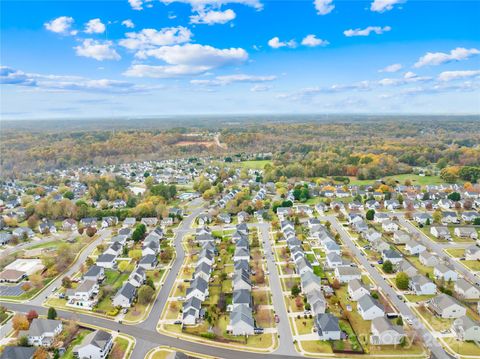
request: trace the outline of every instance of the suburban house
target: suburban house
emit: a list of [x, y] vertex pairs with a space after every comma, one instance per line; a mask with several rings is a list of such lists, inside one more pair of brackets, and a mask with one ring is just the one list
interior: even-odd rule
[[461, 317], [456, 319], [453, 323], [452, 328], [453, 332], [455, 333], [458, 340], [463, 341], [472, 341], [476, 342], [480, 341], [480, 324], [472, 319], [465, 315]]
[[188, 299], [183, 303], [182, 318], [182, 323], [185, 325], [196, 325], [197, 321], [201, 316], [202, 311], [201, 304], [201, 300], [193, 296]]
[[382, 222], [382, 230], [386, 232], [393, 232], [398, 230], [399, 229], [398, 224], [390, 220], [385, 220], [387, 221]]
[[446, 294], [440, 294], [433, 298], [429, 302], [429, 308], [437, 315], [443, 318], [459, 318], [466, 315], [466, 308], [462, 305], [454, 298]]
[[462, 238], [468, 238], [473, 240], [477, 240], [478, 238], [478, 233], [474, 227], [457, 227], [455, 228], [454, 229], [454, 234], [459, 237]]
[[156, 268], [158, 264], [158, 260], [156, 255], [151, 254], [147, 254], [141, 258], [138, 264], [139, 267], [141, 267], [146, 270], [152, 270]]
[[339, 326], [339, 322], [338, 318], [331, 314], [327, 313], [323, 313], [321, 314], [317, 314], [315, 318], [315, 326], [320, 340], [340, 340], [341, 336], [341, 331]]
[[187, 289], [186, 294], [186, 298], [195, 297], [199, 298], [202, 302], [205, 300], [208, 295], [209, 291], [208, 290], [208, 282], [206, 281], [202, 278], [201, 277], [197, 277], [190, 283], [190, 287]]
[[0, 356], [0, 359], [33, 359], [35, 353], [37, 349], [33, 347], [8, 346], [5, 346]]
[[446, 281], [456, 281], [458, 278], [458, 273], [453, 269], [449, 267], [444, 264], [441, 263], [434, 267], [434, 271], [433, 273], [434, 277], [438, 279], [442, 278]]
[[459, 296], [460, 297], [464, 299], [480, 299], [480, 290], [475, 286], [469, 282], [462, 278], [460, 278], [455, 282], [454, 289], [455, 291]]
[[63, 328], [63, 323], [59, 320], [44, 319], [38, 318], [32, 319], [32, 321], [28, 330], [22, 331], [19, 332], [19, 337], [26, 336], [28, 339], [28, 344], [33, 346], [37, 346], [50, 347], [53, 343], [56, 336], [60, 334]]
[[91, 310], [96, 303], [95, 297], [97, 294], [99, 289], [98, 282], [91, 280], [84, 280], [77, 288], [73, 289], [68, 289], [66, 292], [68, 299], [67, 305], [69, 306], [80, 307], [89, 310]]
[[157, 225], [158, 221], [159, 220], [155, 217], [145, 217], [141, 219], [141, 223], [148, 227], [152, 227]]
[[424, 251], [420, 253], [419, 258], [420, 263], [428, 267], [432, 267], [436, 266], [439, 262], [438, 257], [427, 251]]
[[411, 239], [410, 235], [406, 232], [402, 230], [398, 230], [393, 232], [393, 236], [392, 238], [394, 243], [399, 244], [404, 244], [411, 240]]
[[434, 283], [426, 277], [422, 275], [418, 275], [411, 277], [409, 283], [409, 289], [416, 295], [432, 295], [436, 294], [437, 290], [435, 283]]
[[430, 229], [430, 233], [436, 238], [438, 239], [451, 240], [451, 235], [449, 229], [446, 227], [436, 226], [432, 226]]
[[97, 266], [99, 266], [105, 268], [111, 269], [116, 267], [116, 260], [117, 256], [112, 254], [102, 254], [97, 258], [96, 262]]
[[383, 262], [389, 261], [393, 264], [395, 265], [396, 264], [403, 260], [403, 256], [398, 251], [391, 249], [390, 249], [382, 252], [382, 256]]
[[396, 271], [399, 272], [403, 272], [407, 274], [409, 276], [407, 277], [412, 277], [418, 274], [418, 271], [415, 266], [412, 265], [408, 260], [404, 259], [395, 265]]
[[233, 308], [232, 312], [230, 314], [230, 322], [229, 329], [233, 335], [237, 336], [238, 335], [253, 335], [255, 331], [254, 322], [252, 312], [250, 308], [243, 305], [240, 305]]
[[55, 225], [52, 221], [47, 220], [43, 220], [38, 226], [38, 229], [40, 233], [45, 234], [52, 233], [56, 233], [57, 231]]
[[128, 280], [133, 286], [137, 288], [144, 284], [146, 280], [146, 275], [145, 270], [141, 267], [137, 266], [137, 267], [129, 276]]
[[76, 346], [73, 350], [74, 356], [81, 359], [85, 358], [92, 359], [105, 359], [109, 353], [112, 348], [114, 343], [113, 338], [111, 334], [105, 331], [101, 330], [95, 330], [87, 335], [82, 341], [81, 344]]
[[466, 248], [465, 251], [465, 260], [480, 260], [480, 247], [476, 246], [477, 245], [473, 245], [471, 246]]
[[70, 219], [65, 219], [62, 223], [62, 229], [65, 231], [77, 231], [78, 229], [77, 221], [73, 219], [69, 218]]
[[477, 212], [473, 211], [469, 211], [467, 212], [463, 212], [461, 216], [462, 220], [468, 223], [473, 222], [475, 219], [480, 217], [480, 214]]
[[405, 243], [405, 249], [412, 255], [418, 255], [426, 250], [426, 247], [420, 243], [412, 240]]
[[362, 297], [367, 294], [369, 295], [370, 293], [369, 289], [359, 280], [358, 279], [354, 279], [348, 282], [348, 292], [350, 297], [352, 301], [357, 301]]
[[357, 310], [364, 320], [371, 320], [378, 317], [382, 317], [385, 315], [384, 308], [379, 302], [368, 294], [358, 299], [357, 306]]
[[425, 225], [427, 222], [432, 223], [433, 219], [431, 215], [428, 213], [415, 213], [413, 216], [413, 220], [419, 224]]
[[105, 277], [105, 272], [104, 268], [97, 265], [92, 265], [83, 276], [83, 279], [92, 281], [101, 282]]
[[405, 336], [405, 333], [402, 326], [397, 325], [393, 325], [387, 318], [383, 317], [377, 317], [372, 320], [371, 327], [371, 335], [370, 340], [371, 344], [376, 345], [395, 345], [400, 344], [402, 340]]
[[354, 267], [336, 267], [334, 271], [334, 275], [336, 279], [337, 279], [342, 283], [347, 283], [351, 280], [356, 279], [360, 280], [361, 278], [361, 272], [358, 268]]
[[136, 297], [136, 288], [132, 284], [127, 281], [123, 285], [118, 291], [115, 295], [112, 301], [113, 306], [115, 307], [130, 308], [133, 303]]
[[365, 232], [364, 231], [363, 236], [367, 241], [372, 242], [381, 239], [382, 235], [381, 233], [372, 228], [370, 228]]

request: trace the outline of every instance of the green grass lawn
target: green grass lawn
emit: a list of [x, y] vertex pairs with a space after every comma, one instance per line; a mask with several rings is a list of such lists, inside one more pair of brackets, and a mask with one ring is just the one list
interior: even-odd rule
[[[413, 185], [419, 185], [423, 186], [428, 185], [433, 185], [445, 183], [439, 176], [421, 176], [414, 174], [398, 174], [400, 175], [389, 176], [382, 178], [383, 180], [392, 179], [397, 180], [400, 184], [404, 184], [407, 179], [411, 181]], [[376, 180], [359, 180], [354, 177], [350, 177], [350, 184], [355, 185], [369, 185], [373, 184]]]
[[462, 261], [463, 264], [473, 271], [480, 271], [480, 261], [470, 260], [465, 260], [467, 261]]
[[[123, 358], [127, 358], [127, 351], [126, 353], [129, 343], [129, 341], [123, 337], [117, 336], [114, 341], [114, 345], [112, 349], [112, 350], [107, 358], [111, 358], [111, 354], [112, 352], [117, 350], [121, 353], [123, 353], [121, 357]], [[120, 349], [115, 349], [118, 348]]]
[[64, 242], [60, 240], [54, 240], [54, 241], [43, 243], [38, 244], [33, 246], [28, 247], [29, 250], [35, 249], [46, 248], [55, 248], [59, 245], [66, 242]]
[[272, 164], [272, 161], [270, 160], [248, 160], [250, 161], [245, 161], [234, 163], [234, 164], [239, 166], [243, 168], [252, 169], [257, 169], [259, 170], [264, 168], [266, 164]]
[[301, 345], [306, 352], [313, 353], [333, 353], [332, 348], [329, 342], [325, 341], [316, 340], [314, 341], [303, 341], [302, 340]]

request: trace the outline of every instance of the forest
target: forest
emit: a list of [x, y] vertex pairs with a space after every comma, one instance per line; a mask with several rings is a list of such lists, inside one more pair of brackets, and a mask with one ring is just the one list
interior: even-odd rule
[[[296, 177], [354, 176], [360, 179], [371, 179], [394, 174], [409, 173], [415, 168], [434, 168], [440, 171], [448, 167], [457, 175], [462, 166], [480, 166], [480, 118], [472, 116], [456, 117], [357, 117], [350, 119], [344, 116], [330, 118], [306, 116], [276, 117], [253, 117], [240, 118], [204, 119], [172, 122], [167, 126], [165, 121], [138, 121], [135, 125], [119, 121], [117, 127], [112, 123], [109, 129], [103, 124], [89, 122], [43, 121], [37, 128], [34, 121], [27, 121], [28, 125], [19, 121], [3, 122], [0, 136], [1, 172], [3, 177], [21, 178], [32, 172], [92, 165], [112, 164], [136, 161], [209, 155], [221, 158], [238, 158], [246, 154], [269, 153], [274, 165], [267, 169], [265, 176], [273, 180], [283, 176], [290, 178]], [[218, 146], [212, 139], [217, 132], [222, 145]]]

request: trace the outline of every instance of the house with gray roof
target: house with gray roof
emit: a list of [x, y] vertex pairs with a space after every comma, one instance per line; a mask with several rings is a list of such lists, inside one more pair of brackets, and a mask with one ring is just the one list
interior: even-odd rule
[[422, 275], [416, 275], [412, 277], [411, 277], [409, 281], [409, 288], [414, 294], [419, 295], [431, 295], [436, 294], [437, 290], [435, 283], [434, 283], [426, 277]]
[[254, 335], [255, 325], [251, 309], [247, 306], [243, 305], [239, 305], [234, 307], [230, 315], [230, 322], [229, 329], [232, 334], [236, 336], [239, 335]]
[[320, 340], [340, 340], [341, 336], [341, 332], [338, 318], [333, 315], [329, 313], [322, 313], [315, 316], [315, 326]]
[[377, 317], [372, 320], [371, 325], [371, 330], [370, 343], [374, 345], [396, 345], [400, 344], [402, 340], [405, 336], [404, 330], [402, 326], [392, 324], [387, 318], [383, 317]]
[[437, 315], [443, 318], [459, 318], [466, 315], [466, 309], [459, 301], [452, 297], [446, 294], [442, 293], [431, 299], [428, 303], [429, 308]]
[[35, 353], [37, 349], [33, 347], [8, 346], [5, 346], [0, 356], [0, 359], [33, 359]]
[[196, 297], [202, 301], [203, 302], [208, 296], [209, 292], [208, 287], [208, 282], [204, 280], [204, 279], [200, 277], [196, 277], [190, 284], [190, 285], [189, 289], [188, 287], [186, 293], [186, 298]]
[[357, 310], [364, 320], [371, 320], [378, 317], [384, 317], [385, 313], [383, 305], [381, 304], [375, 299], [368, 294], [367, 294], [358, 299], [357, 306]]
[[118, 291], [113, 298], [112, 301], [113, 306], [116, 307], [128, 308], [132, 305], [137, 293], [136, 287], [131, 284], [131, 283], [127, 281], [123, 285]]
[[459, 278], [455, 283], [454, 288], [455, 291], [458, 295], [461, 298], [470, 300], [471, 299], [480, 299], [480, 292], [479, 288], [478, 288], [463, 278]]
[[369, 295], [370, 294], [370, 290], [358, 279], [354, 279], [350, 281], [349, 280], [347, 289], [350, 297], [352, 301], [357, 301], [362, 297], [367, 294]]
[[26, 336], [28, 340], [28, 344], [32, 346], [37, 346], [50, 347], [53, 343], [56, 336], [60, 334], [63, 328], [63, 324], [60, 320], [56, 320], [39, 318], [32, 319], [32, 321], [28, 330], [20, 331], [19, 333], [19, 337]]
[[476, 342], [480, 341], [480, 323], [471, 319], [471, 318], [466, 315], [458, 318], [454, 321], [452, 326], [452, 330], [455, 334], [458, 340], [463, 341], [472, 341]]
[[87, 335], [82, 341], [81, 344], [74, 347], [73, 352], [75, 357], [81, 359], [87, 358], [90, 359], [105, 359], [108, 355], [113, 346], [113, 336], [109, 333], [105, 331], [101, 330], [95, 330]]

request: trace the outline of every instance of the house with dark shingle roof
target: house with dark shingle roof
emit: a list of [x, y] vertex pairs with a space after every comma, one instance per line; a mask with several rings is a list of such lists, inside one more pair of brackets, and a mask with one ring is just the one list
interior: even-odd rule
[[341, 331], [339, 326], [339, 322], [338, 318], [331, 314], [327, 313], [323, 313], [321, 314], [317, 314], [315, 318], [315, 326], [320, 340], [340, 340], [341, 336]]

